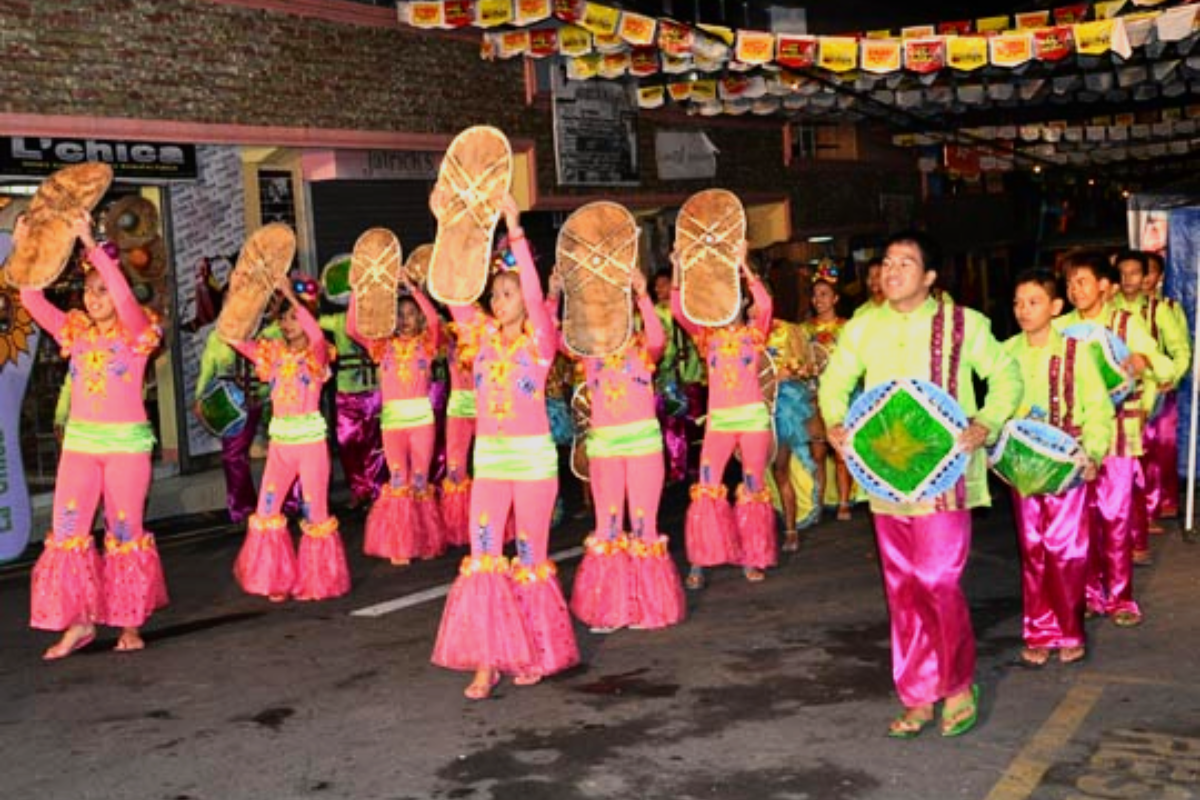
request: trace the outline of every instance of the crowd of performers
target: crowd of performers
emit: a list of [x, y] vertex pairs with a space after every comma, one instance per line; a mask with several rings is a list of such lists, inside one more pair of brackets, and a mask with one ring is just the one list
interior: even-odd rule
[[[849, 518], [855, 490], [839, 454], [847, 445], [844, 421], [855, 392], [893, 378], [921, 378], [949, 391], [971, 420], [958, 443], [971, 454], [965, 479], [929, 503], [896, 504], [871, 499], [892, 634], [893, 678], [904, 709], [887, 728], [891, 737], [912, 738], [933, 723], [940, 703], [942, 735], [964, 734], [977, 720], [974, 634], [960, 580], [970, 548], [971, 509], [990, 502], [983, 448], [1011, 417], [1038, 416], [1078, 438], [1088, 456], [1087, 483], [1058, 495], [1014, 496], [1023, 577], [1023, 662], [1031, 666], [1085, 658], [1084, 616], [1106, 616], [1123, 628], [1143, 620], [1133, 593], [1133, 564], [1148, 561], [1147, 535], [1177, 513], [1173, 394], [1190, 361], [1186, 323], [1177, 305], [1159, 296], [1162, 262], [1138, 252], [1072, 254], [1061, 276], [1035, 269], [1016, 278], [1014, 312], [1022, 333], [1001, 344], [988, 319], [933, 288], [942, 262], [935, 243], [920, 232], [899, 233], [869, 270], [870, 299], [848, 320], [837, 318], [837, 278], [818, 273], [809, 321], [798, 326], [775, 319], [771, 295], [742, 258], [745, 304], [739, 319], [720, 327], [697, 326], [681, 313], [678, 265], [647, 280], [636, 269], [631, 287], [638, 332], [610, 356], [568, 360], [556, 319], [562, 282], [552, 273], [546, 296], [513, 200], [503, 203], [506, 231], [486, 305], [451, 305], [446, 321], [419, 285], [403, 277], [395, 332], [382, 340], [363, 337], [352, 297], [345, 312], [317, 317], [317, 283], [282, 279], [277, 322], [255, 339], [207, 347], [200, 382], [254, 372], [262, 392], [249, 386], [250, 424], [223, 441], [230, 515], [247, 529], [233, 572], [244, 591], [277, 601], [329, 599], [349, 592], [351, 580], [337, 519], [329, 510], [330, 450], [320, 394], [340, 358], [335, 406], [337, 448], [354, 505], [368, 505], [364, 552], [399, 565], [469, 546], [447, 601], [433, 653], [433, 663], [472, 674], [465, 696], [484, 699], [504, 674], [527, 686], [578, 662], [571, 612], [594, 631], [663, 628], [684, 620], [684, 589], [703, 589], [711, 567], [733, 564], [752, 582], [762, 581], [780, 549], [792, 550], [830, 497], [838, 519]], [[90, 643], [99, 624], [121, 628], [117, 650], [142, 649], [139, 629], [168, 599], [153, 536], [142, 527], [153, 439], [141, 396], [145, 367], [161, 341], [157, 320], [139, 306], [111, 253], [93, 239], [90, 215], [81, 213], [75, 226], [87, 263], [83, 309], [63, 313], [38, 290], [22, 290], [22, 301], [70, 360], [70, 405], [50, 532], [33, 574], [31, 625], [63, 634], [43, 657], [58, 660]], [[547, 548], [559, 487], [562, 408], [575, 390], [591, 395], [586, 447], [594, 523], [568, 603]], [[1114, 408], [1095, 364], [1058, 331], [1076, 320], [1098, 322], [1122, 336], [1133, 355], [1125, 365], [1140, 387]], [[692, 481], [685, 525], [687, 573], [680, 576], [656, 519], [665, 482]], [[258, 415], [270, 404], [268, 456], [255, 493], [248, 461]], [[90, 522], [104, 499], [104, 558], [96, 550]], [[449, 396], [439, 400], [434, 368], [444, 358]], [[301, 515], [298, 550], [288, 530], [289, 502]], [[740, 478], [731, 500], [725, 471], [736, 452]], [[985, 403], [975, 400], [973, 376], [987, 384]], [[701, 439], [698, 462], [689, 462], [689, 439]], [[762, 381], [764, 357], [774, 366], [772, 384]], [[1074, 310], [1063, 316], [1062, 278]]]

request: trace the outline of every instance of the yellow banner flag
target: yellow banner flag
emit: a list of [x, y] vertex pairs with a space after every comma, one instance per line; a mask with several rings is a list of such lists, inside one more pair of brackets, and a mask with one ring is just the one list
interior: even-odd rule
[[635, 46], [648, 46], [653, 44], [657, 30], [657, 22], [653, 17], [628, 12], [624, 12], [621, 17], [618, 33], [621, 39]]
[[996, 66], [1012, 68], [1028, 62], [1033, 58], [1033, 38], [1029, 32], [1023, 33], [1008, 33], [992, 37], [989, 42], [991, 63]]
[[664, 105], [666, 93], [664, 87], [660, 86], [649, 86], [638, 88], [638, 103], [640, 108], [645, 109], [651, 109], [658, 108]]
[[570, 57], [579, 57], [592, 52], [592, 37], [589, 32], [576, 26], [566, 25], [558, 30], [558, 41], [560, 54]]
[[552, 12], [552, 0], [516, 0], [516, 11], [514, 23], [521, 26], [527, 26], [548, 19]]
[[717, 96], [717, 81], [714, 79], [703, 79], [692, 82], [690, 88], [690, 98], [699, 101], [715, 100]]
[[507, 31], [497, 35], [497, 54], [499, 58], [506, 59], [527, 53], [529, 49], [529, 31]]
[[925, 38], [934, 36], [936, 33], [935, 28], [932, 24], [928, 25], [909, 26], [901, 29], [901, 38], [905, 39], [914, 38]]
[[982, 18], [976, 20], [976, 31], [980, 33], [993, 33], [1007, 30], [1010, 26], [1010, 18], [1006, 15], [997, 16]]
[[670, 97], [673, 101], [680, 102], [689, 99], [691, 95], [691, 82], [682, 81], [668, 84], [667, 89]]
[[619, 9], [590, 2], [586, 2], [584, 9], [584, 13], [579, 22], [580, 26], [598, 35], [615, 36], [617, 32], [621, 14]]
[[735, 52], [736, 60], [745, 64], [758, 65], [765, 64], [773, 60], [775, 52], [775, 38], [774, 34], [767, 32], [738, 31]]
[[872, 39], [886, 39], [893, 38], [890, 30], [886, 29], [877, 30], [867, 31], [865, 38]]
[[408, 23], [414, 27], [421, 28], [438, 28], [444, 25], [443, 5], [441, 0], [434, 0], [430, 2], [409, 2], [408, 7]]
[[1089, 55], [1099, 55], [1109, 52], [1112, 46], [1112, 39], [1115, 23], [1111, 18], [1087, 23], [1077, 23], [1073, 27], [1076, 50], [1079, 53]]
[[601, 63], [601, 56], [597, 54], [593, 54], [580, 57], [568, 59], [566, 63], [567, 77], [572, 80], [587, 80], [598, 76]]
[[832, 72], [846, 72], [857, 68], [858, 48], [858, 41], [852, 37], [833, 37], [823, 36], [818, 39], [819, 43], [817, 65]]
[[732, 46], [734, 42], [734, 32], [730, 27], [698, 23], [696, 27], [721, 41], [725, 46]]
[[947, 37], [947, 62], [951, 68], [963, 71], [972, 71], [988, 65], [988, 38], [981, 36]]
[[860, 51], [859, 55], [862, 70], [869, 73], [884, 74], [898, 71], [902, 65], [902, 55], [901, 42], [895, 39], [885, 40], [877, 40], [865, 39], [860, 42]]
[[1103, 0], [1094, 4], [1095, 16], [1097, 20], [1105, 20], [1115, 18], [1126, 4], [1126, 0]]
[[490, 28], [512, 23], [513, 19], [513, 9], [511, 0], [478, 0], [476, 7], [475, 25], [484, 28]]

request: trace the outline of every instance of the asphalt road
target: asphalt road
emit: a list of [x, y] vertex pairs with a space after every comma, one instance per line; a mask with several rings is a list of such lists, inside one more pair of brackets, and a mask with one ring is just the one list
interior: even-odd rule
[[[490, 701], [466, 702], [460, 692], [470, 677], [431, 666], [429, 658], [443, 603], [440, 595], [457, 570], [458, 554], [402, 569], [355, 555], [353, 592], [339, 601], [278, 606], [240, 594], [230, 574], [241, 533], [230, 529], [159, 537], [173, 603], [147, 629], [148, 650], [137, 654], [111, 653], [115, 631], [65, 661], [43, 665], [39, 655], [54, 637], [27, 629], [28, 569], [0, 573], [0, 740], [6, 761], [0, 797], [208, 800], [243, 798], [418, 798], [517, 800], [607, 798], [727, 798], [755, 800], [926, 798], [1200, 798], [1200, 547], [1182, 543], [1177, 531], [1153, 540], [1157, 564], [1135, 573], [1147, 624], [1125, 631], [1103, 620], [1089, 622], [1090, 656], [1082, 665], [1029, 670], [1015, 665], [1020, 629], [1019, 571], [1010, 518], [1003, 506], [978, 519], [966, 581], [978, 639], [983, 711], [980, 728], [959, 740], [942, 739], [933, 730], [908, 743], [882, 735], [898, 707], [891, 687], [887, 621], [868, 515], [860, 509], [851, 523], [823, 523], [762, 584], [751, 585], [732, 569], [717, 570], [703, 592], [689, 595], [689, 620], [670, 630], [599, 635], [577, 628], [584, 665], [528, 689], [503, 683]], [[676, 487], [667, 497], [663, 529], [679, 534], [685, 494]], [[552, 550], [575, 548], [587, 531], [577, 518], [556, 530]], [[345, 515], [342, 523], [350, 551], [361, 545], [362, 516]], [[371, 617], [351, 614], [403, 596], [413, 604]], [[560, 575], [568, 589], [575, 560], [566, 560]]]

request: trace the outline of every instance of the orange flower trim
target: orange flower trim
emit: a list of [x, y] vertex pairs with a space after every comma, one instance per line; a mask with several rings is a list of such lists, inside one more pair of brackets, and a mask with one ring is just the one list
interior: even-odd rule
[[771, 496], [769, 488], [764, 487], [762, 490], [756, 492], [748, 490], [743, 483], [738, 485], [737, 492], [737, 502], [740, 504], [755, 502], [771, 503]]
[[287, 521], [285, 516], [281, 514], [270, 515], [265, 517], [254, 513], [249, 520], [249, 528], [250, 532], [259, 533], [266, 533], [287, 528]]
[[318, 523], [301, 522], [301, 528], [303, 535], [314, 538], [327, 538], [337, 534], [339, 527], [338, 521], [336, 517], [330, 517], [323, 521]]
[[588, 536], [584, 541], [584, 546], [591, 555], [602, 557], [611, 557], [627, 551], [631, 541], [626, 533], [622, 533], [613, 539], [600, 538], [594, 535]]
[[723, 500], [728, 496], [727, 487], [723, 484], [709, 485], [697, 483], [692, 485], [689, 491], [690, 499], [694, 501], [703, 498], [709, 498], [719, 500]]
[[448, 477], [442, 480], [442, 496], [466, 493], [470, 491], [471, 479], [468, 477], [456, 482]]
[[105, 538], [105, 550], [107, 554], [112, 555], [119, 554], [124, 555], [135, 552], [142, 551], [150, 552], [156, 549], [155, 538], [151, 533], [144, 532], [142, 536], [125, 542], [120, 541], [114, 534], [108, 534]]
[[664, 535], [649, 541], [634, 539], [629, 539], [629, 554], [635, 558], [664, 558], [668, 556], [669, 551], [668, 547], [669, 543], [668, 537]]
[[519, 563], [518, 559], [514, 558], [512, 564], [513, 579], [518, 583], [527, 584], [539, 581], [551, 581], [557, 576], [557, 567], [554, 561], [546, 560], [534, 566], [526, 566]]
[[485, 554], [480, 556], [466, 556], [460, 564], [460, 576], [467, 577], [478, 574], [508, 574], [510, 570], [509, 560], [502, 555]]
[[55, 537], [52, 531], [45, 539], [44, 546], [48, 549], [73, 552], [84, 552], [94, 547], [94, 540], [90, 533], [85, 533], [66, 538]]
[[163, 334], [160, 316], [153, 310], [143, 307], [149, 323], [147, 329], [138, 337], [132, 337], [118, 319], [110, 337], [102, 337], [98, 329], [84, 311], [77, 309], [68, 311], [60, 335], [61, 354], [68, 358], [76, 341], [82, 339], [92, 344], [106, 339], [123, 341], [136, 355], [148, 355], [156, 351], [161, 343]]
[[403, 484], [395, 486], [386, 483], [382, 488], [382, 493], [393, 498], [401, 498], [411, 496], [411, 487]]

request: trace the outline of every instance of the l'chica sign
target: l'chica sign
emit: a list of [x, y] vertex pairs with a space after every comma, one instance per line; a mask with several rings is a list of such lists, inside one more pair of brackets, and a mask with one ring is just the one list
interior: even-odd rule
[[70, 165], [93, 161], [106, 163], [112, 166], [116, 179], [151, 181], [195, 180], [197, 176], [196, 149], [194, 145], [184, 144], [54, 137], [14, 137], [0, 137], [0, 175], [12, 177], [43, 177]]

